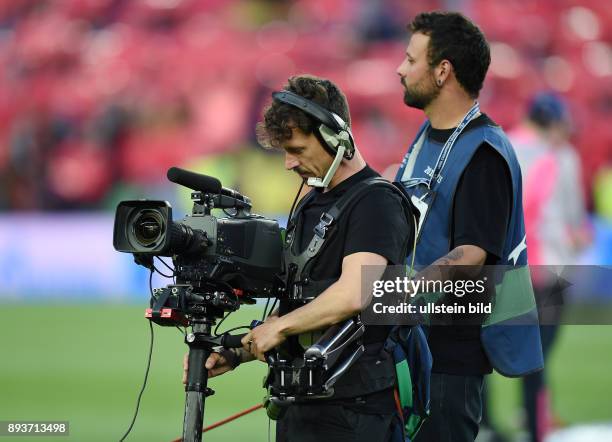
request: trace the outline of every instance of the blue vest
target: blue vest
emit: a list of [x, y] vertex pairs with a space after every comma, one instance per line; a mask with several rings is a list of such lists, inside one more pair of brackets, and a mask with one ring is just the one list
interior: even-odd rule
[[[407, 179], [430, 179], [443, 145], [427, 138], [429, 124], [427, 121], [421, 128], [413, 144], [406, 155], [395, 179], [401, 182], [412, 199], [419, 198], [430, 206], [419, 222], [421, 227], [414, 260], [417, 268], [429, 265], [450, 251], [451, 240], [450, 236], [454, 195], [460, 178], [477, 149], [485, 142], [494, 148], [505, 160], [510, 171], [512, 184], [512, 209], [505, 240], [502, 257], [496, 264], [503, 268], [497, 281], [493, 312], [481, 327], [481, 341], [492, 366], [504, 376], [521, 376], [543, 368], [543, 360], [537, 313], [527, 261], [527, 251], [522, 203], [522, 186], [521, 171], [511, 144], [500, 127], [491, 125], [482, 125], [464, 130], [456, 141], [437, 180], [431, 184], [432, 193], [424, 196], [426, 187], [422, 185], [408, 186]], [[408, 165], [413, 165], [411, 176], [404, 176]], [[412, 151], [416, 151], [416, 158], [410, 158]], [[420, 149], [414, 148], [422, 143]], [[413, 257], [408, 257], [409, 264]]]

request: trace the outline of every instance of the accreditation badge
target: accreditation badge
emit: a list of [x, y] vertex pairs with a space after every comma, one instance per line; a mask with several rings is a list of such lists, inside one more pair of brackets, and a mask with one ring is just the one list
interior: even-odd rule
[[409, 191], [411, 196], [410, 198], [412, 203], [419, 213], [419, 219], [417, 227], [416, 236], [417, 241], [419, 240], [421, 231], [431, 207], [434, 201], [436, 192], [423, 185], [419, 185]]

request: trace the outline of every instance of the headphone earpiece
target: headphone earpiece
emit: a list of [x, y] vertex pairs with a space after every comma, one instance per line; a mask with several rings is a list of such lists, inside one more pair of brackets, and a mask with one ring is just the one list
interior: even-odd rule
[[340, 145], [344, 146], [345, 150], [343, 157], [350, 160], [354, 154], [354, 144], [350, 130], [343, 129], [338, 132], [334, 131], [324, 124], [321, 124], [318, 129], [320, 135], [325, 144], [323, 146], [329, 148], [330, 154], [334, 157]]
[[283, 90], [272, 94], [273, 98], [279, 101], [293, 106], [298, 108], [317, 120], [321, 123], [316, 134], [322, 143], [324, 148], [334, 157], [341, 145], [345, 148], [343, 157], [350, 160], [353, 156], [355, 151], [355, 143], [349, 126], [341, 117], [316, 103], [290, 91]]

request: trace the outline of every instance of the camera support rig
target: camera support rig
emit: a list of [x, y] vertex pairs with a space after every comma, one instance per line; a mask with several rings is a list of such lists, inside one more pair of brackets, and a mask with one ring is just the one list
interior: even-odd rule
[[268, 416], [273, 419], [279, 419], [285, 408], [293, 403], [297, 403], [326, 398], [332, 396], [334, 392], [333, 386], [339, 378], [343, 374], [354, 364], [365, 351], [361, 339], [365, 331], [365, 327], [358, 318], [351, 318], [341, 323], [337, 324], [331, 327], [311, 346], [304, 351], [303, 358], [298, 358], [291, 361], [281, 356], [279, 352], [266, 354], [269, 370], [263, 385], [269, 388], [269, 394], [266, 399], [273, 407], [267, 406]]
[[240, 299], [236, 289], [232, 294], [218, 290], [207, 290], [202, 293], [195, 293], [192, 285], [182, 284], [177, 284], [154, 290], [151, 306], [145, 313], [146, 318], [162, 326], [192, 326], [192, 331], [185, 336], [185, 343], [189, 346], [187, 381], [185, 388], [186, 394], [182, 440], [186, 442], [200, 442], [202, 438], [202, 427], [204, 416], [206, 397], [214, 394], [213, 390], [207, 386], [208, 374], [204, 364], [213, 351], [218, 351], [222, 348], [236, 348], [241, 347], [240, 336], [227, 335], [213, 336], [211, 332], [216, 320], [224, 316], [225, 312], [238, 310], [240, 303]]
[[[166, 201], [144, 200], [122, 201], [117, 207], [112, 243], [116, 250], [134, 255], [136, 263], [154, 271], [153, 257], [168, 256], [173, 259], [175, 283], [153, 291], [146, 318], [162, 326], [192, 327], [184, 341], [189, 346], [185, 409], [183, 427], [183, 442], [201, 442], [206, 397], [215, 393], [208, 386], [208, 373], [204, 364], [212, 352], [241, 347], [241, 335], [212, 336], [212, 329], [218, 320], [246, 303], [254, 303], [256, 298], [277, 298], [285, 296], [285, 281], [281, 279], [283, 235], [277, 221], [251, 214], [251, 200], [236, 191], [222, 187], [218, 179], [172, 167], [168, 172], [169, 180], [193, 190], [191, 196], [194, 203], [192, 214], [177, 222], [172, 220], [172, 206]], [[269, 389], [269, 404], [283, 406], [299, 401], [328, 397], [333, 394], [333, 386], [340, 375], [348, 370], [365, 350], [360, 341], [365, 329], [358, 319], [350, 319], [329, 329], [317, 343], [305, 350], [304, 355], [290, 360], [280, 350], [266, 354], [271, 370], [266, 382]], [[211, 214], [214, 208], [223, 210], [227, 217], [219, 218]]]
[[[201, 442], [206, 398], [215, 393], [208, 385], [208, 372], [204, 364], [212, 352], [225, 348], [241, 348], [240, 336], [229, 335], [213, 336], [212, 331], [217, 319], [222, 318], [226, 313], [238, 310], [242, 302], [250, 304], [256, 302], [251, 298], [243, 295], [243, 291], [225, 284], [221, 285], [211, 282], [198, 289], [190, 284], [176, 284], [154, 290], [150, 308], [146, 310], [145, 317], [161, 326], [192, 326], [192, 331], [185, 336], [185, 343], [189, 346], [187, 378], [182, 440], [186, 442]], [[194, 203], [192, 216], [211, 215], [212, 208], [236, 210], [234, 217], [243, 218], [250, 216], [251, 204], [250, 199], [231, 189], [222, 188], [218, 180], [180, 170], [173, 172], [169, 171], [168, 176], [171, 180], [192, 188], [191, 198]]]

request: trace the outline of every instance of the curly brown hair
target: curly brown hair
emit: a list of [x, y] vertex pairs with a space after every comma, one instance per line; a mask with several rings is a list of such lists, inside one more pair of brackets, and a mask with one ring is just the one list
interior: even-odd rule
[[[314, 118], [292, 105], [273, 100], [271, 104], [265, 108], [262, 121], [256, 124], [256, 133], [258, 142], [265, 148], [279, 148], [283, 142], [292, 137], [292, 129], [296, 128], [308, 135], [313, 133], [320, 139], [319, 133], [315, 130], [321, 123]], [[284, 86], [284, 90], [290, 91], [310, 100], [335, 113], [339, 116], [350, 126], [350, 116], [348, 104], [345, 95], [332, 81], [311, 75], [304, 74], [289, 78], [288, 83]]]

